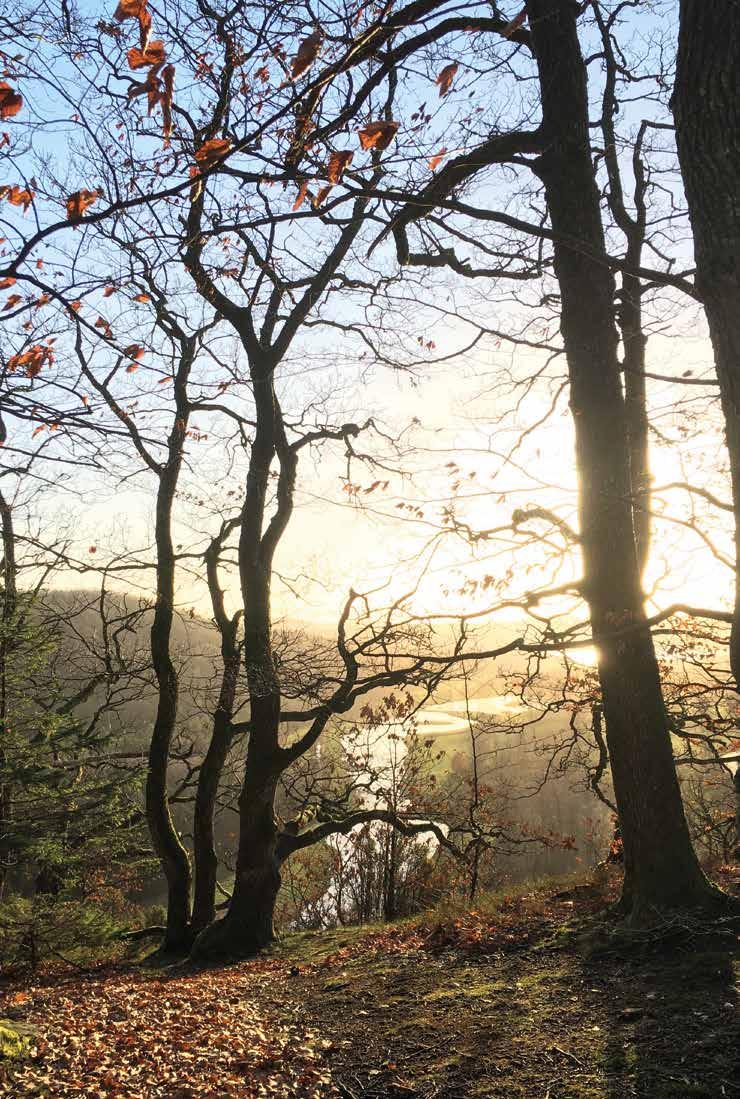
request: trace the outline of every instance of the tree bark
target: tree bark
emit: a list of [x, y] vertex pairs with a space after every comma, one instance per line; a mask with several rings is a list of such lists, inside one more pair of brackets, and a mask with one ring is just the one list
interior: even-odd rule
[[[706, 311], [719, 384], [729, 459], [735, 530], [735, 591], [730, 643], [730, 665], [736, 688], [740, 689], [740, 10], [734, 0], [716, 0], [711, 4], [698, 0], [681, 0], [676, 77], [673, 102], [678, 152], [694, 239], [696, 271], [695, 281]], [[740, 850], [740, 769], [735, 776], [736, 806], [738, 825], [736, 841]]]
[[[15, 553], [15, 537], [12, 507], [0, 491], [0, 522], [2, 533], [3, 600], [0, 621], [0, 769], [4, 770], [7, 764], [7, 753], [9, 705], [9, 664], [11, 649], [11, 634], [16, 613], [17, 595], [17, 569]], [[9, 841], [12, 812], [12, 790], [9, 782], [0, 782], [0, 902], [3, 898], [7, 876], [12, 857]]]
[[158, 686], [157, 710], [150, 744], [145, 794], [146, 816], [154, 849], [160, 861], [167, 884], [167, 920], [162, 949], [165, 953], [187, 951], [192, 941], [190, 925], [191, 875], [190, 859], [174, 825], [169, 806], [167, 783], [170, 746], [176, 725], [178, 704], [178, 677], [171, 657], [170, 644], [173, 618], [176, 562], [172, 534], [172, 511], [182, 460], [182, 449], [187, 424], [188, 406], [185, 386], [193, 355], [192, 344], [187, 355], [183, 356], [175, 383], [178, 414], [168, 440], [167, 462], [160, 468], [156, 505], [155, 538], [157, 557], [156, 582], [156, 601], [150, 639], [152, 660]]
[[194, 847], [195, 883], [192, 924], [193, 931], [196, 935], [215, 919], [218, 861], [215, 847], [214, 824], [216, 802], [221, 776], [232, 740], [232, 719], [241, 660], [237, 637], [239, 614], [229, 618], [225, 610], [223, 593], [218, 581], [218, 558], [221, 547], [221, 537], [213, 540], [206, 555], [208, 581], [215, 619], [221, 635], [222, 676], [217, 708], [214, 715], [212, 736], [200, 769], [194, 807]]
[[580, 485], [579, 506], [586, 597], [597, 651], [612, 775], [624, 842], [626, 883], [623, 904], [634, 919], [641, 919], [650, 909], [699, 905], [712, 896], [712, 889], [701, 871], [690, 841], [673, 760], [671, 742], [651, 634], [646, 624], [635, 544], [626, 409], [621, 384], [613, 304], [615, 287], [607, 259], [598, 192], [590, 152], [586, 71], [575, 26], [579, 6], [571, 0], [526, 0], [541, 89], [543, 151], [535, 167], [545, 186], [552, 227], [556, 234], [554, 258], [562, 305], [561, 325], [568, 363]]
[[231, 721], [240, 661], [238, 649], [234, 645], [235, 653], [225, 656], [219, 701], [214, 717], [211, 739], [200, 769], [195, 797], [193, 823], [193, 849], [195, 877], [192, 923], [193, 934], [197, 934], [216, 918], [216, 888], [218, 868], [214, 829], [216, 803], [220, 781], [232, 739]]
[[649, 554], [651, 536], [650, 505], [649, 435], [645, 370], [645, 352], [646, 342], [643, 330], [640, 279], [625, 274], [623, 280], [619, 319], [624, 351], [623, 355], [625, 408], [629, 454], [634, 534], [639, 575], [642, 577]]
[[[257, 425], [250, 456], [245, 499], [240, 527], [239, 558], [240, 583], [244, 613], [244, 648], [250, 704], [250, 729], [244, 779], [239, 801], [240, 828], [235, 881], [227, 916], [205, 928], [195, 941], [192, 953], [197, 959], [218, 959], [251, 956], [274, 940], [273, 915], [280, 882], [277, 821], [273, 810], [278, 778], [292, 758], [279, 745], [281, 687], [272, 652], [271, 621], [271, 579], [273, 554], [292, 512], [297, 460], [296, 452], [287, 444], [281, 412], [273, 386], [274, 365], [270, 361], [252, 366]], [[270, 468], [276, 456], [279, 462], [276, 510], [264, 527]]]
[[277, 848], [278, 832], [274, 809], [274, 799], [280, 767], [270, 765], [258, 747], [250, 740], [244, 781], [239, 800], [239, 841], [236, 872], [232, 896], [227, 913], [223, 918], [209, 924], [196, 938], [190, 955], [196, 960], [231, 960], [255, 955], [274, 940], [274, 908], [281, 881]]

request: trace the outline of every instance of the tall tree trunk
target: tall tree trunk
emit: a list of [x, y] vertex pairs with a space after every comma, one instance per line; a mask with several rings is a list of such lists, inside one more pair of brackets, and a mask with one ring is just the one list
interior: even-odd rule
[[560, 287], [562, 308], [561, 323], [569, 371], [580, 483], [579, 502], [585, 589], [597, 651], [611, 767], [624, 844], [626, 882], [623, 904], [637, 920], [652, 908], [698, 905], [711, 896], [711, 888], [698, 865], [685, 821], [651, 634], [646, 625], [636, 552], [631, 499], [630, 458], [614, 316], [614, 284], [607, 258], [598, 193], [590, 153], [586, 72], [575, 25], [579, 6], [571, 0], [526, 0], [541, 89], [543, 150], [536, 168], [545, 186], [552, 226], [557, 237], [554, 250], [555, 271]]
[[740, 686], [740, 9], [734, 0], [681, 0], [676, 79], [672, 102], [679, 158], [694, 238], [697, 287], [703, 301], [713, 347], [725, 425], [734, 509], [736, 570], [733, 625], [731, 630], [730, 663], [736, 686]]
[[[239, 567], [244, 619], [245, 660], [250, 703], [250, 729], [244, 779], [239, 801], [240, 828], [236, 872], [231, 902], [224, 918], [207, 926], [194, 942], [193, 957], [211, 959], [250, 956], [274, 940], [273, 915], [280, 882], [277, 823], [274, 810], [275, 794], [279, 777], [291, 758], [279, 745], [281, 687], [272, 652], [271, 621], [271, 579], [273, 554], [292, 512], [297, 460], [296, 452], [287, 444], [282, 415], [273, 387], [273, 363], [261, 363], [252, 369], [256, 414], [256, 429], [251, 451], [244, 504], [240, 526]], [[277, 455], [279, 462], [276, 508], [265, 528], [264, 524], [271, 463]]]
[[643, 290], [640, 278], [632, 273], [641, 266], [647, 223], [646, 191], [647, 181], [641, 151], [648, 123], [643, 122], [634, 140], [632, 159], [634, 213], [628, 209], [623, 180], [623, 169], [615, 123], [620, 107], [617, 89], [621, 67], [612, 36], [612, 16], [606, 19], [598, 0], [594, 0], [592, 9], [601, 35], [605, 70], [600, 123], [604, 141], [603, 157], [607, 175], [606, 199], [614, 220], [627, 242], [625, 259], [628, 270], [623, 273], [617, 318], [622, 337], [626, 424], [630, 459], [633, 520], [638, 567], [642, 577], [649, 554], [651, 530], [650, 511], [649, 432], [645, 370], [646, 339], [643, 326], [642, 296]]
[[154, 850], [160, 861], [167, 884], [167, 913], [166, 932], [162, 947], [164, 952], [182, 952], [189, 949], [192, 939], [190, 924], [191, 878], [190, 860], [173, 822], [169, 806], [167, 778], [170, 748], [176, 726], [179, 688], [177, 674], [170, 652], [174, 605], [176, 560], [172, 535], [172, 511], [180, 470], [189, 408], [186, 389], [187, 379], [194, 354], [194, 344], [192, 339], [183, 353], [175, 381], [177, 415], [168, 439], [167, 462], [160, 468], [155, 517], [155, 539], [157, 556], [156, 599], [150, 642], [153, 665], [158, 685], [157, 709], [150, 743], [145, 793], [146, 816]]
[[[2, 612], [0, 621], [0, 771], [8, 765], [7, 749], [9, 718], [9, 665], [11, 650], [11, 634], [13, 630], [17, 603], [17, 569], [15, 553], [15, 537], [12, 507], [0, 491], [0, 521], [2, 534], [3, 594]], [[10, 782], [0, 780], [0, 902], [3, 898], [8, 871], [13, 857], [10, 837], [12, 810], [12, 791]]]
[[195, 797], [193, 823], [193, 851], [195, 870], [195, 879], [192, 922], [193, 933], [197, 934], [216, 918], [216, 889], [218, 866], [214, 829], [216, 802], [221, 777], [232, 739], [231, 720], [240, 661], [238, 649], [233, 657], [225, 658], [219, 702], [214, 717], [211, 739], [200, 769]]
[[232, 719], [240, 666], [240, 654], [237, 638], [239, 615], [229, 618], [225, 612], [223, 593], [218, 582], [218, 556], [221, 546], [221, 539], [214, 539], [206, 556], [209, 586], [215, 617], [221, 636], [222, 675], [218, 703], [214, 716], [211, 739], [200, 769], [194, 807], [194, 832], [193, 849], [195, 869], [195, 882], [192, 924], [194, 934], [198, 933], [215, 919], [216, 908], [215, 902], [218, 862], [215, 846], [214, 823], [216, 802], [221, 776], [232, 740]]
[[239, 800], [239, 840], [236, 871], [232, 896], [226, 915], [221, 919], [209, 924], [196, 938], [191, 955], [196, 960], [234, 959], [254, 955], [274, 940], [273, 918], [276, 900], [281, 881], [277, 848], [278, 832], [274, 809], [274, 799], [280, 768], [269, 763], [251, 736], [247, 757], [245, 776]]

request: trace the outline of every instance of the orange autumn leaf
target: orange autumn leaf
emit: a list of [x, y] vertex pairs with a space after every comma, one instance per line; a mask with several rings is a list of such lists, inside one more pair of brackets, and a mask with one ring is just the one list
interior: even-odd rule
[[117, 291], [117, 287], [111, 284], [107, 285], [103, 291], [103, 297], [107, 298], [113, 295]]
[[505, 37], [509, 37], [520, 28], [521, 28], [526, 19], [526, 9], [522, 9], [520, 13], [504, 26], [500, 33]]
[[142, 49], [146, 49], [151, 34], [152, 18], [150, 11], [144, 6], [140, 11], [138, 16], [140, 40], [140, 45]]
[[0, 187], [0, 199], [5, 198], [11, 205], [20, 206], [26, 211], [32, 203], [35, 193], [26, 188], [22, 188], [18, 185], [9, 186], [5, 185]]
[[133, 344], [124, 348], [124, 355], [135, 360], [139, 359], [144, 355], [145, 348], [137, 344]]
[[146, 49], [151, 29], [152, 18], [147, 6], [147, 0], [120, 0], [113, 17], [120, 22], [130, 19], [137, 19], [139, 24], [141, 50]]
[[134, 47], [128, 50], [127, 55], [129, 66], [133, 69], [138, 69], [150, 66], [159, 66], [165, 63], [166, 57], [164, 42], [159, 40], [150, 43], [145, 49], [141, 49]]
[[26, 368], [26, 376], [32, 379], [40, 373], [45, 361], [47, 361], [42, 357], [34, 357], [28, 364]]
[[133, 301], [141, 303], [146, 303], [151, 300], [150, 295], [144, 292], [141, 292], [133, 297]]
[[139, 18], [141, 11], [147, 7], [147, 0], [120, 0], [114, 14], [114, 18], [120, 22], [130, 19], [135, 19]]
[[442, 162], [447, 153], [447, 148], [445, 146], [435, 154], [428, 161], [430, 170], [434, 171], [438, 165]]
[[68, 197], [66, 204], [67, 217], [71, 220], [79, 220], [82, 216], [87, 208], [96, 202], [98, 197], [98, 192], [83, 189], [74, 193]]
[[23, 105], [23, 97], [17, 92], [5, 81], [0, 81], [0, 118], [5, 119], [15, 116], [21, 109]]
[[132, 374], [138, 370], [139, 364], [135, 362], [130, 362], [126, 367], [126, 374]]
[[80, 310], [82, 303], [79, 299], [69, 303], [69, 308], [76, 313]]
[[452, 62], [444, 67], [438, 75], [435, 82], [439, 89], [439, 94], [440, 98], [446, 96], [451, 89], [453, 81], [458, 69], [458, 62]]
[[371, 149], [383, 150], [388, 148], [399, 127], [399, 122], [382, 120], [369, 122], [359, 131], [359, 138], [362, 149], [366, 150]]
[[16, 283], [16, 278], [14, 277], [8, 276], [0, 279], [0, 290], [8, 289]]
[[297, 52], [291, 63], [291, 71], [292, 79], [295, 80], [308, 70], [318, 56], [320, 51], [323, 39], [322, 34], [318, 29], [301, 42]]
[[297, 197], [292, 208], [293, 212], [298, 211], [302, 205], [308, 192], [309, 182], [308, 180], [304, 180], [300, 185]]
[[326, 185], [321, 187], [313, 201], [314, 208], [318, 208], [322, 203], [332, 189], [331, 185]]
[[230, 139], [226, 138], [212, 138], [201, 146], [195, 153], [195, 158], [202, 169], [208, 169], [214, 165], [228, 153], [231, 148], [232, 143]]
[[328, 179], [333, 184], [340, 182], [342, 175], [353, 159], [354, 152], [347, 150], [335, 151], [331, 153], [328, 164]]
[[21, 302], [22, 298], [20, 294], [11, 294], [6, 301], [3, 311], [6, 311], [11, 309]]
[[150, 68], [145, 81], [143, 83], [133, 82], [129, 85], [127, 96], [129, 100], [142, 95], [146, 95], [148, 102], [148, 113], [151, 114], [156, 105], [162, 101], [161, 81], [158, 74], [161, 65], [157, 65]]
[[45, 430], [45, 425], [41, 424], [35, 428], [33, 432], [31, 438], [35, 438], [37, 435]]
[[27, 377], [33, 378], [39, 373], [44, 365], [50, 365], [54, 360], [54, 352], [50, 346], [36, 344], [12, 357], [8, 361], [8, 367], [12, 372], [24, 366]]

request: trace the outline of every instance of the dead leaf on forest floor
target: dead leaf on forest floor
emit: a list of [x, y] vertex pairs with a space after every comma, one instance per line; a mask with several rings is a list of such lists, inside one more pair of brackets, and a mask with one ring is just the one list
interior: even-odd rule
[[320, 1099], [337, 1095], [325, 1062], [327, 1044], [312, 1028], [268, 1017], [259, 1005], [261, 984], [282, 974], [283, 966], [258, 964], [170, 977], [138, 972], [66, 979], [53, 986], [32, 985], [1, 1000], [0, 1015], [22, 995], [25, 1020], [39, 1028], [30, 1061], [6, 1069], [6, 1079], [0, 1078], [0, 1095], [20, 1099], [27, 1096], [151, 1099], [247, 1099], [275, 1096], [284, 1099]]

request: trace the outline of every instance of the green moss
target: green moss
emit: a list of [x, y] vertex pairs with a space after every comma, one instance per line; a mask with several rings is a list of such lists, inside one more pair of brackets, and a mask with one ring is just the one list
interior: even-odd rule
[[[19, 1032], [16, 1025], [7, 1020], [0, 1020], [0, 1059], [21, 1059], [29, 1055], [31, 1045], [30, 1037]], [[24, 1032], [29, 1028], [23, 1027]]]

